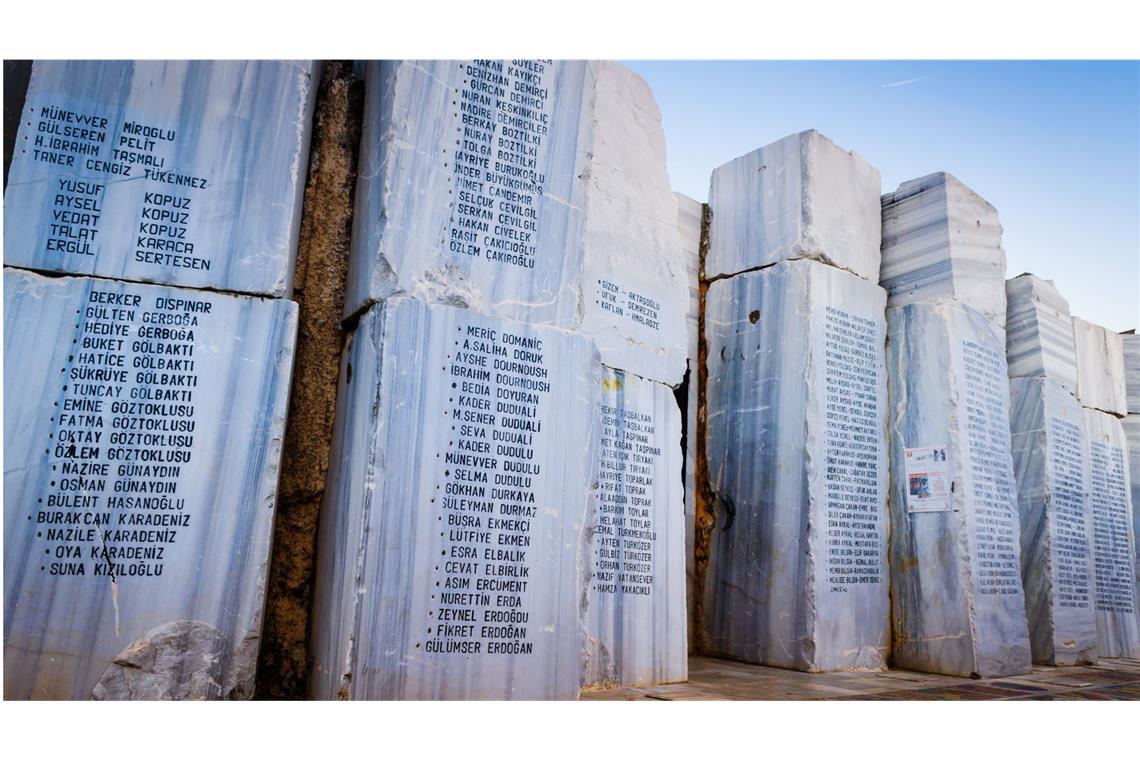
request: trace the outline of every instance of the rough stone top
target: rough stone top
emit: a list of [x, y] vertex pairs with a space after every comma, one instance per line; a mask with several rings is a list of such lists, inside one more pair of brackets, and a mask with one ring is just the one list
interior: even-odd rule
[[881, 202], [883, 207], [898, 203], [921, 193], [944, 187], [947, 194], [966, 198], [973, 202], [983, 204], [996, 215], [997, 209], [979, 194], [950, 173], [945, 171], [939, 171], [920, 177], [902, 182], [896, 190], [882, 195]]

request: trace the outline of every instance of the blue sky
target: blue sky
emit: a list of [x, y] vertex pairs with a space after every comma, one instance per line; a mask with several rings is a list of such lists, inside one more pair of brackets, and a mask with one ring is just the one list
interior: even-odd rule
[[706, 201], [710, 171], [724, 162], [794, 132], [814, 127], [844, 148], [857, 151], [881, 172], [884, 191], [896, 188], [902, 181], [943, 169], [952, 173], [996, 206], [1003, 225], [1009, 277], [1028, 271], [1054, 281], [1076, 315], [1119, 331], [1140, 326], [1140, 64], [1131, 62], [660, 62], [629, 62], [651, 85], [661, 109], [668, 146], [669, 173], [675, 190]]

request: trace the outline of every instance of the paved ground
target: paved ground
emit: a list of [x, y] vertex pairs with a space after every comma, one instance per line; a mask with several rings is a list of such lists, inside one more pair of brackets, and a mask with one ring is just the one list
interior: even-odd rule
[[689, 682], [646, 688], [622, 688], [582, 693], [584, 700], [901, 700], [1140, 700], [1140, 660], [1105, 659], [1096, 666], [1063, 668], [1037, 667], [1028, 675], [991, 679], [970, 679], [898, 670], [876, 673], [841, 673], [813, 674], [696, 656], [689, 658]]

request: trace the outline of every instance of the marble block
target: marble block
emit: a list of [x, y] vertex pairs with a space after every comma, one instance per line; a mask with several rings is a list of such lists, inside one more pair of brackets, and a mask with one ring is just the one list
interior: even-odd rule
[[885, 293], [876, 284], [842, 270], [813, 261], [795, 260], [711, 283], [706, 296], [707, 386], [707, 456], [717, 512], [704, 588], [703, 638], [711, 654], [763, 664], [812, 671], [883, 669], [889, 644], [886, 510], [887, 466], [885, 435], [887, 404], [883, 358]]
[[596, 65], [596, 98], [585, 210], [585, 249], [582, 279], [582, 331], [594, 338], [604, 364], [676, 387], [683, 381], [686, 368], [686, 327], [690, 277], [678, 230], [678, 209], [666, 169], [666, 147], [659, 109], [646, 82], [624, 66], [609, 61]]
[[1124, 367], [1124, 374], [1126, 397], [1126, 406], [1128, 414], [1140, 414], [1140, 337], [1134, 333], [1122, 333], [1121, 336]]
[[[1135, 536], [1140, 535], [1140, 414], [1130, 414], [1121, 420], [1127, 442], [1129, 457], [1130, 494], [1133, 508], [1132, 519], [1134, 542], [1135, 549]], [[1136, 583], [1140, 586], [1140, 551], [1136, 551], [1136, 565]]]
[[1127, 412], [1124, 357], [1122, 336], [1094, 323], [1073, 316], [1072, 323], [1077, 360], [1077, 384], [1076, 395], [1082, 406], [1102, 411], [1122, 418]]
[[1093, 516], [1093, 549], [1095, 580], [1094, 592], [1100, 653], [1102, 657], [1119, 657], [1140, 658], [1140, 623], [1136, 603], [1136, 555], [1127, 442], [1121, 421], [1112, 415], [1092, 409], [1084, 409], [1084, 415], [1089, 444], [1091, 508]]
[[1094, 664], [1097, 659], [1097, 630], [1093, 596], [1092, 515], [1089, 505], [1088, 443], [1084, 431], [1083, 411], [1070, 392], [1049, 378], [1035, 377], [1010, 379], [1012, 452], [1020, 516], [1021, 568], [1033, 661], [1045, 665], [1069, 665]]
[[312, 654], [311, 695], [320, 699], [569, 699], [578, 695], [585, 649], [584, 617], [591, 548], [589, 530], [597, 471], [601, 371], [596, 349], [588, 338], [553, 328], [527, 325], [396, 296], [364, 313], [344, 352], [330, 469], [320, 527]]
[[893, 647], [892, 664], [902, 668], [961, 676], [998, 676], [1030, 672], [1031, 656], [1021, 575], [1018, 507], [1011, 451], [1009, 396], [1004, 335], [985, 314], [950, 299], [887, 309], [887, 368], [891, 413], [889, 429], [891, 468], [890, 513], [890, 555]]
[[1046, 377], [1074, 395], [1077, 385], [1076, 352], [1068, 303], [1051, 282], [1026, 273], [1006, 281], [1006, 349], [1009, 377]]
[[4, 699], [187, 699], [250, 698], [253, 692], [297, 319], [295, 303], [83, 277], [46, 277], [15, 269], [4, 269], [4, 541]]
[[687, 639], [684, 548], [684, 517], [681, 476], [681, 416], [671, 388], [604, 366], [601, 384], [601, 432], [596, 496], [586, 620], [587, 643], [582, 684], [640, 686], [687, 680]]
[[879, 282], [888, 292], [888, 305], [894, 307], [922, 301], [952, 298], [981, 312], [995, 324], [1004, 328], [1006, 317], [1005, 286], [1006, 257], [1001, 245], [1002, 228], [996, 209], [950, 174], [940, 172], [902, 183], [896, 191], [882, 196], [882, 260]]
[[811, 259], [839, 267], [877, 283], [880, 269], [880, 219], [879, 198], [881, 183], [879, 172], [856, 153], [845, 151], [814, 129], [789, 136], [730, 161], [712, 172], [709, 199], [712, 217], [705, 275], [710, 279], [754, 269], [784, 260]]
[[355, 211], [345, 308], [348, 315], [356, 314], [372, 303], [400, 293], [489, 315], [568, 327], [577, 327], [584, 241], [584, 216], [593, 137], [596, 64], [582, 61], [403, 61], [370, 61], [355, 201]]
[[4, 264], [33, 269], [276, 296], [291, 294], [317, 79], [312, 62], [258, 61], [36, 61], [33, 68], [5, 197]]

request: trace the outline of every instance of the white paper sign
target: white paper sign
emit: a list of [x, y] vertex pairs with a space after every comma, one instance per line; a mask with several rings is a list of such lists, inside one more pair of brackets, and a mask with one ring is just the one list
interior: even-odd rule
[[950, 511], [950, 482], [946, 455], [947, 446], [910, 448], [905, 450], [906, 496], [907, 510], [912, 513], [919, 512]]

